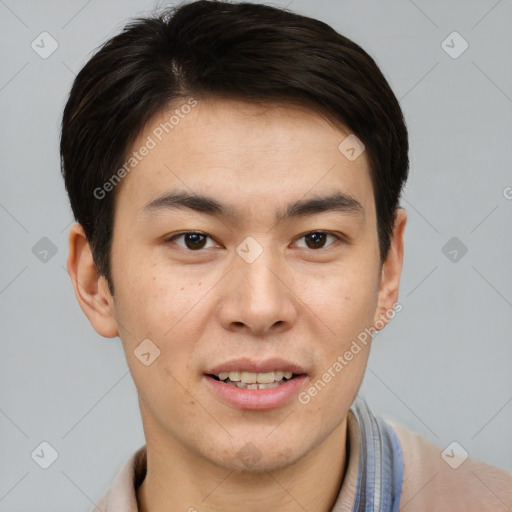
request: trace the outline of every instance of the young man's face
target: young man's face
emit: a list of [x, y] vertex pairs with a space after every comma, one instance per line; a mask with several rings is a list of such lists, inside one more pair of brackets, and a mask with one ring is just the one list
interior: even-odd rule
[[[380, 264], [375, 206], [366, 153], [351, 161], [337, 148], [350, 131], [341, 131], [310, 110], [284, 106], [265, 109], [236, 101], [200, 100], [167, 134], [160, 128], [180, 105], [154, 117], [133, 145], [132, 152], [148, 144], [148, 136], [156, 143], [117, 187], [111, 264], [115, 295], [111, 299], [100, 277], [108, 311], [87, 312], [97, 331], [106, 336], [120, 335], [138, 393], [146, 437], [168, 453], [179, 453], [229, 469], [273, 470], [287, 466], [309, 453], [345, 426], [344, 420], [360, 386], [368, 358], [370, 345], [354, 339], [390, 311], [397, 299], [405, 216], [399, 213], [399, 227], [383, 272]], [[266, 371], [290, 371], [303, 374], [269, 389], [244, 389], [215, 380], [208, 374], [259, 369]], [[225, 215], [171, 207], [170, 201], [157, 199], [175, 193], [204, 196], [222, 205]], [[293, 203], [330, 197], [340, 195], [339, 208], [316, 213], [314, 208], [279, 219]], [[181, 234], [199, 231], [204, 237]]]

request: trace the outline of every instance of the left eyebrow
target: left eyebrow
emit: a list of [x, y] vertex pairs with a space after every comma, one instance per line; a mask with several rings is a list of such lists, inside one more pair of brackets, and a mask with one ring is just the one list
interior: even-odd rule
[[[149, 213], [177, 209], [188, 209], [212, 216], [228, 218], [232, 219], [236, 217], [235, 208], [224, 205], [212, 197], [181, 191], [173, 191], [162, 195], [151, 201], [143, 207], [143, 211]], [[304, 217], [326, 212], [335, 211], [347, 214], [354, 214], [361, 215], [364, 219], [364, 209], [361, 203], [353, 197], [345, 193], [338, 192], [331, 195], [298, 200], [287, 205], [283, 212], [276, 212], [276, 222], [282, 222], [293, 217]]]
[[283, 214], [276, 214], [276, 221], [280, 222], [292, 217], [307, 216], [326, 212], [335, 211], [348, 214], [356, 214], [361, 215], [364, 219], [364, 209], [361, 203], [353, 197], [345, 193], [338, 192], [332, 195], [295, 201], [287, 206]]

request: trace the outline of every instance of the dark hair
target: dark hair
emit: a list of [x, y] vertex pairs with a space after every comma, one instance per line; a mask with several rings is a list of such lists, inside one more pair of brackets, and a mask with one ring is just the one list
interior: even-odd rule
[[268, 5], [200, 0], [169, 8], [151, 18], [137, 18], [130, 21], [121, 33], [106, 42], [87, 63], [75, 78], [63, 115], [60, 146], [62, 171], [75, 218], [82, 226], [88, 239], [98, 271], [105, 276], [112, 293], [114, 289], [110, 270], [110, 253], [113, 231], [115, 190], [98, 199], [96, 191], [106, 183], [122, 165], [133, 142], [151, 117], [177, 100], [189, 97], [221, 97], [260, 102], [295, 102], [312, 109], [334, 122], [347, 127], [364, 143], [369, 164], [377, 215], [379, 248], [382, 263], [387, 256], [401, 192], [408, 175], [408, 134], [399, 103], [374, 60], [359, 46], [323, 22]]

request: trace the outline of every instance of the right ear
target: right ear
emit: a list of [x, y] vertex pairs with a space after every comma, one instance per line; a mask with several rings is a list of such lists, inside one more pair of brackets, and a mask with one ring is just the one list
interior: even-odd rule
[[109, 338], [120, 336], [115, 315], [114, 302], [105, 277], [100, 275], [93, 260], [92, 253], [85, 232], [80, 224], [76, 224], [70, 229], [69, 240], [69, 251], [67, 263], [67, 267], [79, 304], [95, 330], [102, 336]]

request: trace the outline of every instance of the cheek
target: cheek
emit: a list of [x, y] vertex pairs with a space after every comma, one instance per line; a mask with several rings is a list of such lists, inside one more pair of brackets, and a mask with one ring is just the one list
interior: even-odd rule
[[[172, 379], [168, 371], [181, 381], [190, 377], [190, 362], [195, 359], [196, 340], [200, 340], [209, 317], [208, 302], [202, 298], [218, 280], [218, 276], [197, 276], [192, 272], [185, 272], [161, 263], [147, 263], [141, 258], [138, 262], [133, 257], [129, 264], [117, 266], [118, 274], [126, 277], [116, 285], [115, 311], [124, 348], [128, 361], [142, 385], [145, 381], [146, 370], [140, 367], [140, 361], [135, 357], [143, 340], [151, 340], [151, 343], [145, 342], [159, 355], [153, 364], [158, 370], [158, 379], [166, 382]], [[154, 378], [148, 379], [148, 383], [155, 382]]]
[[377, 301], [374, 290], [369, 286], [359, 288], [351, 285], [356, 283], [345, 282], [332, 285], [329, 291], [332, 300], [324, 302], [322, 319], [329, 327], [328, 334], [317, 337], [315, 347], [317, 363], [309, 385], [302, 396], [301, 403], [317, 407], [325, 423], [334, 428], [340, 418], [340, 411], [348, 410], [357, 393], [363, 379], [369, 356], [372, 336], [370, 328]]
[[152, 262], [142, 257], [138, 258], [127, 255], [126, 260], [117, 267], [119, 278], [116, 284], [116, 318], [121, 322], [132, 337], [145, 337], [161, 339], [185, 313], [194, 305], [194, 293], [197, 302], [197, 291], [191, 290], [190, 279], [186, 277], [183, 271], [178, 272], [165, 266], [160, 262]]
[[342, 344], [369, 326], [372, 322], [378, 299], [378, 278], [374, 269], [369, 267], [362, 269], [357, 268], [357, 265], [351, 265], [347, 263], [330, 270], [326, 275], [310, 274], [301, 287], [302, 291], [301, 298], [313, 315], [323, 322], [328, 337], [335, 340], [335, 345]]

